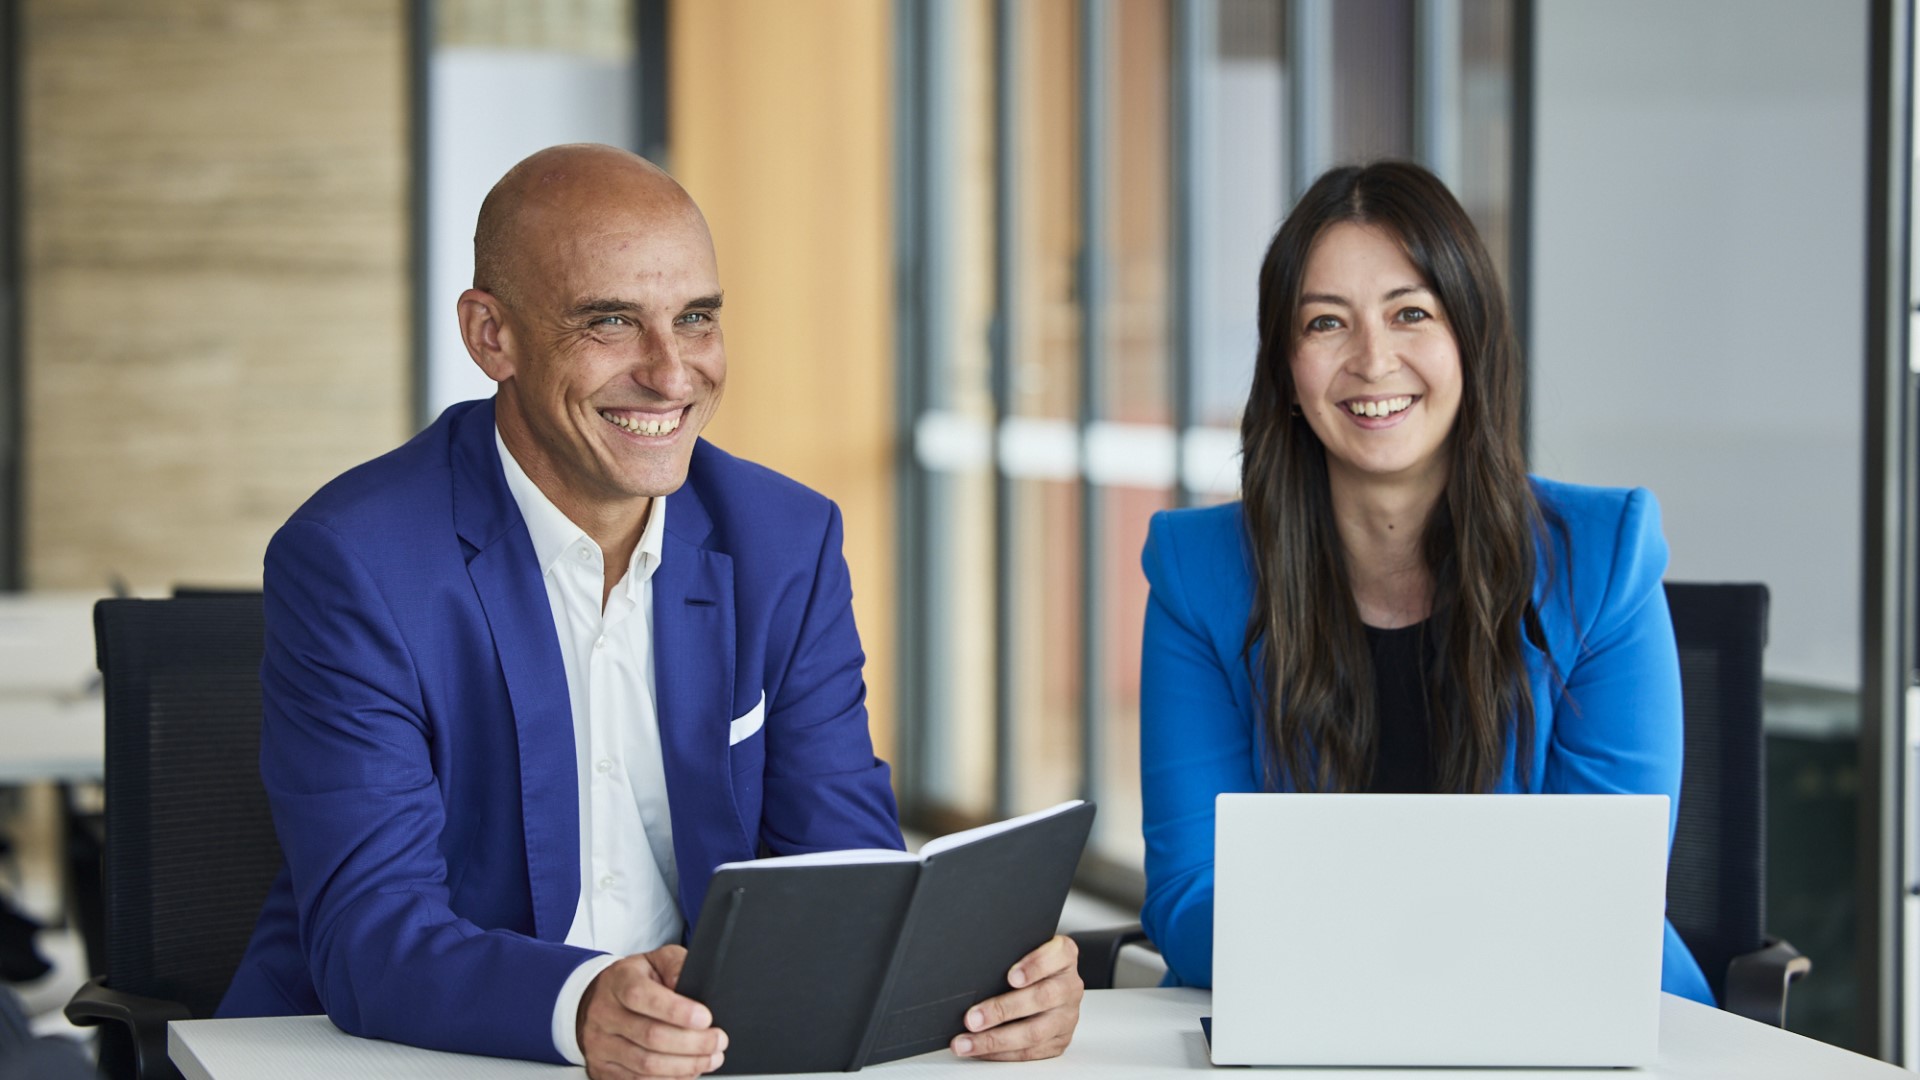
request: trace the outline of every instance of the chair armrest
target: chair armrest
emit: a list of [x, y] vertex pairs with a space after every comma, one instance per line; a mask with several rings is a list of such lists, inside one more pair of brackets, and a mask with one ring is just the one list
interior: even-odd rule
[[138, 1076], [143, 1080], [178, 1080], [179, 1074], [169, 1060], [167, 1048], [167, 1022], [192, 1019], [190, 1011], [181, 1003], [125, 993], [106, 987], [103, 977], [96, 977], [84, 984], [69, 1001], [64, 1010], [66, 1018], [76, 1026], [94, 1026], [106, 1021], [125, 1026], [133, 1045]]
[[1086, 989], [1108, 989], [1112, 987], [1120, 952], [1126, 945], [1134, 943], [1152, 944], [1139, 923], [1074, 933], [1068, 935], [1074, 940], [1079, 951], [1078, 970]]
[[1792, 982], [1810, 972], [1812, 962], [1786, 941], [1769, 938], [1764, 948], [1736, 957], [1729, 962], [1723, 1006], [1725, 1010], [1775, 1027], [1784, 1027], [1788, 992]]

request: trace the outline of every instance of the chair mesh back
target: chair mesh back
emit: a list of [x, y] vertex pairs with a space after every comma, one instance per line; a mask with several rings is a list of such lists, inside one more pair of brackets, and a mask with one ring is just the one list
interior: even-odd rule
[[1685, 755], [1678, 821], [1669, 865], [1667, 891], [1668, 917], [1701, 965], [1716, 997], [1723, 998], [1728, 961], [1761, 946], [1765, 930], [1765, 759], [1762, 726], [1762, 652], [1765, 644], [1768, 596], [1765, 585], [1670, 583], [1665, 586], [1679, 651], [1683, 692]]
[[256, 594], [189, 599], [103, 601], [95, 607], [96, 639], [106, 704], [106, 924], [108, 985], [118, 990], [181, 1002], [197, 1017], [210, 1017], [238, 964], [281, 859], [259, 773], [263, 623], [261, 597]]

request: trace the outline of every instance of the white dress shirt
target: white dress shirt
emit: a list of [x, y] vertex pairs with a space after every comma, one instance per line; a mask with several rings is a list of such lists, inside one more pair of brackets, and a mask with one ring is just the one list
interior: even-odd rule
[[552, 1030], [556, 1050], [574, 1065], [585, 1063], [577, 1042], [576, 1015], [587, 984], [618, 958], [680, 940], [684, 923], [676, 900], [678, 882], [656, 705], [651, 578], [661, 560], [666, 498], [654, 497], [644, 531], [625, 573], [603, 602], [604, 565], [601, 547], [539, 491], [495, 431], [507, 485], [526, 523], [543, 577], [564, 664], [575, 736], [581, 878], [578, 904], [566, 943], [608, 953], [580, 965], [563, 985], [553, 1009]]

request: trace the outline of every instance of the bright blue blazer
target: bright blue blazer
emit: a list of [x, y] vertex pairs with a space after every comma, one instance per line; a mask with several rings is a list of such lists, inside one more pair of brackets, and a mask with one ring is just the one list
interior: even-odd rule
[[[344, 1031], [439, 1049], [559, 1062], [549, 1025], [561, 982], [593, 952], [563, 944], [576, 912], [580, 876], [574, 731], [562, 656], [541, 572], [496, 450], [492, 401], [457, 404], [407, 444], [330, 482], [273, 537], [265, 561], [266, 635], [261, 770], [285, 859], [219, 1015], [327, 1014]], [[772, 853], [902, 845], [887, 766], [872, 754], [839, 512], [824, 496], [701, 442], [668, 517], [661, 563], [652, 580], [658, 713], [683, 914], [692, 924], [717, 864]], [[730, 721], [752, 710], [766, 696], [763, 728], [730, 746]]]
[[[1263, 791], [1264, 726], [1242, 650], [1254, 593], [1251, 566], [1240, 503], [1161, 513], [1153, 518], [1142, 561], [1151, 588], [1145, 625], [1141, 707], [1143, 806], [1147, 886], [1142, 922], [1178, 981], [1192, 986], [1212, 984], [1215, 798], [1219, 793]], [[1667, 794], [1670, 802], [1669, 841], [1678, 806], [1683, 744], [1678, 654], [1661, 581], [1668, 555], [1652, 493], [1534, 480], [1537, 497], [1566, 527], [1552, 533], [1552, 580], [1543, 559], [1534, 597], [1553, 659], [1566, 679], [1554, 681], [1545, 657], [1530, 644], [1525, 646], [1536, 717], [1526, 786], [1517, 779], [1512, 746], [1498, 792]], [[1698, 965], [1669, 923], [1665, 930], [1662, 989], [1712, 1005], [1712, 996]]]

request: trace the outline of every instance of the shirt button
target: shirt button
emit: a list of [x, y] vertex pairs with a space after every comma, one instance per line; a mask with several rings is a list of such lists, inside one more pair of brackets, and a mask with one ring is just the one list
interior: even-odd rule
[[606, 644], [606, 638], [603, 635], [595, 640], [594, 647], [597, 650], [603, 649]]
[[612, 874], [601, 876], [599, 885], [602, 890], [609, 890], [613, 888], [616, 880]]
[[613, 764], [610, 759], [602, 759], [596, 763], [596, 771], [602, 774], [607, 774], [612, 770]]

